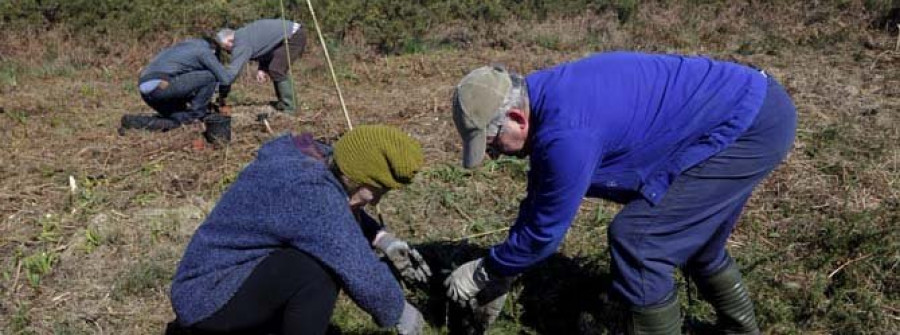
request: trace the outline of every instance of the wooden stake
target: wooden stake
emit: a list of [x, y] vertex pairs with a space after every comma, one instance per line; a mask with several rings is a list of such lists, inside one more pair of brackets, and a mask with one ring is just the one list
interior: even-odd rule
[[490, 231], [465, 236], [451, 240], [453, 242], [457, 242], [469, 239], [474, 238], [490, 235], [501, 232], [507, 231], [511, 228], [509, 227], [504, 227], [506, 228], [502, 228]]

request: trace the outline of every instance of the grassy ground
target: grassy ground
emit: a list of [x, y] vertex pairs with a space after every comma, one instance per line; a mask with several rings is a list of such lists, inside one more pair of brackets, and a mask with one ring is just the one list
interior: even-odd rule
[[[409, 189], [388, 195], [380, 208], [392, 229], [424, 250], [439, 277], [505, 237], [501, 231], [515, 216], [518, 200], [524, 196], [525, 161], [507, 159], [491, 162], [477, 171], [458, 168], [459, 146], [450, 116], [450, 91], [469, 69], [491, 62], [503, 62], [524, 73], [596, 51], [622, 49], [699, 54], [756, 64], [775, 75], [794, 97], [800, 114], [799, 136], [790, 158], [756, 192], [728, 246], [744, 269], [763, 328], [773, 334], [822, 333], [900, 333], [900, 197], [900, 71], [900, 53], [894, 49], [896, 34], [868, 26], [869, 19], [853, 1], [840, 10], [807, 5], [738, 4], [729, 7], [661, 2], [645, 6], [626, 24], [613, 12], [537, 22], [513, 21], [487, 32], [460, 25], [435, 29], [426, 41], [409, 46], [409, 55], [379, 56], [351, 37], [330, 51], [354, 123], [385, 123], [399, 126], [423, 142], [429, 166]], [[198, 148], [194, 143], [202, 138], [197, 128], [185, 128], [162, 134], [115, 134], [120, 116], [127, 113], [149, 112], [136, 93], [135, 76], [153, 52], [179, 36], [144, 43], [99, 41], [89, 44], [59, 30], [50, 30], [33, 39], [33, 32], [9, 32], [0, 37], [0, 270], [0, 334], [158, 333], [172, 316], [167, 295], [169, 282], [188, 238], [230, 182], [269, 136], [255, 120], [273, 94], [270, 85], [258, 86], [245, 74], [231, 95], [235, 110], [233, 142], [225, 149]], [[616, 205], [587, 199], [559, 253], [522, 277], [493, 333], [592, 334], [606, 332], [614, 311], [604, 292], [608, 278], [605, 227], [617, 211]], [[308, 131], [331, 138], [346, 128], [320, 48], [310, 42], [310, 49], [295, 69], [303, 111], [300, 119], [274, 115], [271, 124], [276, 131]], [[455, 316], [435, 294], [428, 295], [429, 288], [409, 288], [410, 297], [427, 313], [432, 334], [446, 333]], [[367, 334], [377, 331], [370, 318], [342, 297], [333, 321], [344, 333]], [[710, 309], [682, 282], [682, 296], [688, 318], [710, 318]]]

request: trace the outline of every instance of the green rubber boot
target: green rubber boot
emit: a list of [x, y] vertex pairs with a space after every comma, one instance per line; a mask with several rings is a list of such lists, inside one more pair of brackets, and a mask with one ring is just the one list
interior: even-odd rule
[[631, 307], [625, 321], [625, 333], [631, 335], [670, 335], [681, 334], [682, 319], [680, 310], [680, 306], [676, 295], [674, 293], [662, 303], [657, 305], [646, 307]]
[[702, 296], [715, 308], [717, 315], [717, 320], [714, 326], [716, 333], [723, 334], [760, 334], [754, 311], [754, 307], [746, 287], [743, 283], [741, 275], [739, 270], [732, 260], [723, 269], [705, 277], [695, 277], [696, 284]]
[[296, 115], [296, 107], [294, 97], [293, 81], [289, 79], [275, 82], [274, 83], [277, 99], [273, 107], [277, 110], [292, 115]]

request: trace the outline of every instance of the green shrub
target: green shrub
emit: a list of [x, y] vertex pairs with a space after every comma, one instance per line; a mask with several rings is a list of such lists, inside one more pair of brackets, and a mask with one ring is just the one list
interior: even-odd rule
[[[628, 21], [637, 11], [637, 2], [633, 0], [588, 1], [538, 0], [421, 0], [413, 2], [406, 0], [330, 0], [313, 2], [324, 33], [342, 39], [352, 32], [361, 32], [367, 43], [386, 53], [414, 53], [423, 51], [423, 39], [429, 29], [454, 22], [468, 25], [476, 29], [484, 29], [489, 25], [500, 25], [511, 19], [541, 20], [554, 16], [578, 15], [588, 11], [615, 10], [621, 22]], [[145, 0], [11, 0], [0, 4], [0, 22], [15, 29], [45, 29], [61, 27], [99, 40], [145, 38], [161, 33], [168, 36], [208, 34], [223, 26], [235, 28], [258, 18], [275, 18], [281, 16], [280, 1], [271, 0], [259, 1], [211, 1], [193, 2]], [[305, 0], [285, 0], [285, 17], [306, 23], [313, 32], [312, 23]]]

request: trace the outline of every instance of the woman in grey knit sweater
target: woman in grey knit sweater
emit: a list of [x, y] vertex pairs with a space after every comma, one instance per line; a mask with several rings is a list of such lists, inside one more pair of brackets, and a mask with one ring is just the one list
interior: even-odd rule
[[387, 264], [380, 261], [373, 251], [373, 246], [387, 255], [391, 263], [405, 279], [425, 281], [431, 272], [418, 253], [366, 215], [362, 208], [368, 204], [375, 204], [386, 191], [408, 184], [422, 165], [423, 157], [419, 143], [397, 129], [384, 126], [361, 126], [337, 140], [333, 150], [312, 140], [311, 135], [284, 135], [263, 145], [256, 160], [244, 169], [193, 236], [180, 263], [171, 287], [171, 299], [177, 319], [169, 325], [169, 334], [185, 328], [195, 333], [241, 333], [322, 334], [327, 328], [338, 292], [341, 288], [382, 327], [394, 327], [402, 334], [420, 334], [424, 323], [420, 312], [405, 300], [403, 292]]

